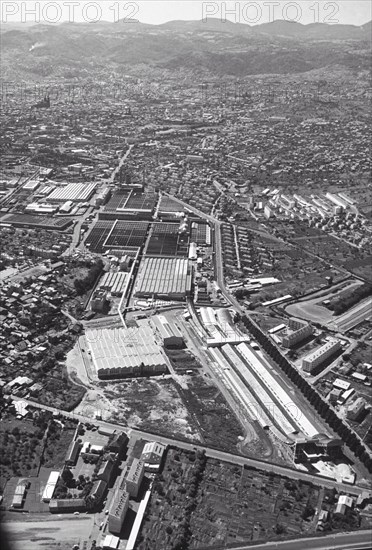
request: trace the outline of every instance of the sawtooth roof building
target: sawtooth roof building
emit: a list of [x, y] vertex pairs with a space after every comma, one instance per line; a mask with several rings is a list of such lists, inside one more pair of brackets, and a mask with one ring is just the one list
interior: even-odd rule
[[139, 376], [156, 374], [160, 374], [167, 371], [167, 367], [164, 356], [160, 347], [155, 340], [153, 332], [148, 325], [144, 324], [138, 327], [107, 329], [100, 329], [99, 333], [96, 331], [87, 331], [87, 342], [96, 371], [99, 378], [122, 378], [132, 376]]
[[135, 292], [135, 297], [145, 297], [174, 300], [184, 300], [191, 294], [192, 276], [192, 269], [187, 259], [171, 258], [157, 258], [147, 257], [142, 261], [136, 283]]

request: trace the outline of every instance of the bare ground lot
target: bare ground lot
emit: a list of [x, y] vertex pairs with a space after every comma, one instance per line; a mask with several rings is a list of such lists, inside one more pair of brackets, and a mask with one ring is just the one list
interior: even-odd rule
[[169, 376], [161, 379], [138, 379], [111, 384], [105, 384], [104, 395], [111, 403], [114, 410], [110, 418], [129, 426], [159, 433], [166, 435], [170, 434], [199, 440], [199, 432], [198, 427], [188, 411], [181, 397], [177, 386]]
[[86, 516], [77, 518], [72, 515], [59, 519], [50, 519], [50, 515], [46, 516], [38, 516], [38, 520], [25, 521], [24, 517], [15, 517], [13, 521], [3, 522], [3, 528], [9, 540], [12, 550], [71, 550], [74, 544], [79, 544], [82, 549], [82, 543], [88, 539], [93, 527], [93, 517]]

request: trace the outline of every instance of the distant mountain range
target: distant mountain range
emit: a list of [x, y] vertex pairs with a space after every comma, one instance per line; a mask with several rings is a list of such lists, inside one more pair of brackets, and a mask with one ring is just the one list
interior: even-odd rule
[[371, 22], [359, 27], [351, 25], [303, 24], [279, 20], [269, 23], [253, 26], [216, 19], [206, 21], [173, 21], [160, 25], [151, 25], [135, 22], [62, 23], [58, 25], [3, 23], [1, 32], [3, 79], [41, 79], [69, 74], [79, 77], [88, 70], [108, 68], [121, 72], [125, 66], [146, 65], [154, 69], [186, 69], [214, 75], [231, 75], [240, 77], [251, 74], [280, 74], [297, 73], [338, 65], [357, 70], [368, 69], [371, 37]]

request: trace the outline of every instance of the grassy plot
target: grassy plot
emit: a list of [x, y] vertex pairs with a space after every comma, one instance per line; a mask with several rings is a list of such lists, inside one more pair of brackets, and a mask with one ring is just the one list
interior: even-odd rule
[[27, 476], [36, 475], [38, 469], [43, 448], [43, 443], [42, 441], [45, 431], [34, 425], [31, 420], [18, 420], [13, 418], [0, 422], [0, 446], [1, 450], [0, 459], [0, 484], [3, 489], [6, 482], [13, 476]]

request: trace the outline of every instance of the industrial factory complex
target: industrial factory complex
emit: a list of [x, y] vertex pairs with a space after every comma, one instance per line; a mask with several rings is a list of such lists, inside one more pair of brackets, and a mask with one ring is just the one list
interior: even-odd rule
[[141, 264], [134, 292], [136, 297], [152, 297], [175, 300], [184, 300], [191, 294], [192, 276], [191, 267], [187, 259], [149, 258], [145, 258]]
[[86, 338], [96, 372], [99, 378], [123, 378], [131, 376], [138, 376], [159, 374], [167, 371], [165, 359], [160, 347], [154, 339], [153, 331], [146, 323], [142, 323], [139, 327], [133, 328], [125, 328], [103, 329], [87, 331]]

